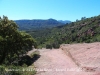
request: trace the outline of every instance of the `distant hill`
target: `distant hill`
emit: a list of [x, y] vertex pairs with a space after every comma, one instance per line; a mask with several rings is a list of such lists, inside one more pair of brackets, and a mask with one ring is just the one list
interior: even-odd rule
[[44, 47], [49, 44], [50, 45], [55, 45], [64, 43], [68, 44], [69, 43], [79, 43], [84, 42], [88, 43], [93, 42], [100, 42], [100, 14], [99, 16], [95, 16], [90, 18], [83, 18], [80, 20], [75, 21], [77, 22], [72, 22], [68, 24], [62, 25], [64, 26], [59, 26], [51, 29], [47, 29], [35, 32], [30, 31], [30, 33], [28, 30], [28, 34], [29, 32], [37, 41], [39, 45]]
[[71, 21], [67, 20], [57, 20], [60, 22], [66, 24], [67, 23], [71, 23]]
[[35, 19], [33, 20], [15, 20], [15, 21], [18, 25], [20, 30], [31, 30], [36, 29], [49, 28], [60, 26], [65, 24], [65, 23], [58, 21], [54, 19], [43, 20], [41, 19]]

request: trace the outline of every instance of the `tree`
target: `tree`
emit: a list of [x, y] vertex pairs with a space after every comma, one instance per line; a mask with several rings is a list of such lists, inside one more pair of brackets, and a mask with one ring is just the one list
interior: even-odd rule
[[81, 20], [85, 20], [86, 18], [87, 17], [82, 17]]
[[60, 46], [58, 42], [56, 41], [52, 44], [53, 48], [59, 48]]
[[35, 48], [36, 46], [36, 41], [28, 34], [24, 32], [18, 30], [18, 27], [14, 21], [8, 19], [8, 17], [4, 16], [2, 17], [4, 18], [0, 18], [0, 64], [4, 63], [6, 61], [9, 63], [13, 62], [13, 61], [21, 55], [24, 54], [31, 49], [32, 49], [33, 44]]

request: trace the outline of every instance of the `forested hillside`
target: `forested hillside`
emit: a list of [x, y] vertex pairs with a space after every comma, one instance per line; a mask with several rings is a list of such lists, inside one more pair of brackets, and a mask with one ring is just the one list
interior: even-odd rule
[[66, 23], [70, 23], [70, 21], [61, 21], [61, 22], [54, 19], [43, 20], [41, 19], [37, 19], [33, 20], [15, 20], [15, 21], [18, 25], [20, 30], [34, 30], [32, 29], [36, 30], [39, 29], [50, 28], [58, 26], [63, 25]]
[[100, 14], [99, 16], [95, 16], [90, 18], [82, 17], [81, 20], [76, 20], [76, 22], [73, 22], [69, 24], [63, 25], [65, 26], [60, 26], [50, 29], [46, 29], [39, 31], [33, 32], [35, 31], [31, 32], [33, 31], [28, 31], [28, 33], [29, 33], [37, 39], [38, 43], [40, 46], [41, 47], [47, 47], [45, 46], [53, 47], [57, 46], [58, 48], [59, 44], [66, 43], [66, 44], [71, 43], [76, 43], [87, 42], [87, 43], [91, 42], [95, 42], [100, 41]]

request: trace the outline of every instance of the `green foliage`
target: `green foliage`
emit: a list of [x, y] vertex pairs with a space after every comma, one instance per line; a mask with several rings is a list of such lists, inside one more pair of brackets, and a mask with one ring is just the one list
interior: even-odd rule
[[19, 56], [25, 54], [26, 54], [27, 51], [31, 50], [33, 45], [34, 45], [34, 47], [38, 46], [36, 45], [36, 41], [28, 34], [24, 32], [18, 30], [18, 28], [16, 24], [16, 23], [11, 20], [10, 20], [5, 16], [2, 17], [4, 18], [0, 18], [0, 64], [5, 64], [3, 63], [8, 64], [12, 64], [13, 61], [18, 60], [19, 60]]
[[33, 62], [32, 58], [30, 56], [26, 55], [24, 57], [23, 55], [20, 59], [20, 61], [18, 61], [18, 65], [22, 66], [23, 64], [27, 64], [25, 65], [30, 66]]
[[53, 48], [59, 48], [60, 46], [61, 45], [57, 42], [54, 42], [52, 45]]
[[52, 49], [52, 45], [48, 44], [46, 45], [46, 49]]
[[[98, 16], [92, 17], [90, 18], [82, 17], [81, 20], [78, 20], [75, 22], [70, 23], [62, 26], [54, 27], [56, 28], [46, 29], [35, 31], [28, 31], [28, 33], [30, 33], [37, 41], [39, 46], [46, 47], [48, 48], [49, 46], [51, 49], [51, 46], [54, 46], [54, 48], [57, 43], [58, 45], [63, 43], [67, 43], [67, 44], [71, 43], [75, 43], [88, 42], [86, 43], [95, 42], [100, 42], [100, 15]], [[57, 42], [56, 44], [54, 43]]]
[[21, 57], [20, 56], [20, 61], [18, 61], [18, 65], [23, 66], [21, 65], [26, 64], [26, 66], [30, 66], [31, 65], [40, 57], [39, 52], [40, 51], [35, 51], [29, 55], [25, 55]]

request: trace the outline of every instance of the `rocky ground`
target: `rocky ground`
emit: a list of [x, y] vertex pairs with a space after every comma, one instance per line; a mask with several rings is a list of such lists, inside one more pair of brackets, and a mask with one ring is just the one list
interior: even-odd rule
[[[40, 57], [34, 64], [35, 66], [36, 71], [37, 69], [37, 74], [35, 75], [100, 75], [100, 43], [98, 42], [94, 43], [92, 43], [86, 44], [88, 43], [78, 44], [62, 44], [59, 49], [38, 49], [38, 52], [39, 50], [41, 56]], [[31, 50], [30, 54], [32, 52]]]

